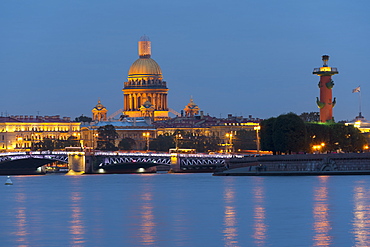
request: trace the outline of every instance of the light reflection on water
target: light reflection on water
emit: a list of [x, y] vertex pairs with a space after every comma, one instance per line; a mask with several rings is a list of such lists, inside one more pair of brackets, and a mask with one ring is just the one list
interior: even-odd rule
[[279, 177], [213, 177], [209, 174], [163, 174], [159, 175], [112, 175], [90, 176], [19, 176], [12, 178], [14, 185], [0, 190], [0, 196], [4, 202], [0, 204], [0, 220], [2, 228], [0, 232], [0, 246], [217, 246], [369, 246], [370, 238], [370, 176], [364, 176]]
[[[223, 232], [224, 236], [224, 246], [239, 246], [238, 243], [237, 239], [238, 235], [237, 226], [237, 218], [235, 206], [235, 190], [234, 185], [232, 181], [229, 181], [228, 185], [224, 188], [224, 202], [225, 206], [224, 211], [224, 228]], [[230, 180], [232, 179], [234, 178], [230, 178]]]
[[19, 247], [20, 246], [29, 246], [29, 243], [27, 237], [29, 233], [27, 229], [27, 224], [28, 226], [26, 211], [27, 209], [25, 205], [26, 201], [26, 196], [23, 192], [19, 192], [15, 194], [15, 199], [17, 206], [16, 208], [15, 221], [17, 231], [14, 233], [17, 237], [16, 241]]
[[253, 216], [254, 220], [253, 228], [254, 232], [252, 238], [253, 236], [255, 246], [265, 246], [266, 242], [267, 228], [266, 222], [265, 224], [266, 218], [266, 210], [264, 206], [265, 194], [264, 190], [265, 186], [264, 181], [265, 178], [261, 177], [255, 177], [254, 180], [255, 183], [253, 189], [253, 198], [254, 206], [253, 210], [254, 214]]
[[138, 203], [138, 209], [135, 213], [137, 216], [138, 221], [138, 225], [133, 225], [133, 229], [136, 233], [135, 234], [138, 239], [138, 242], [142, 245], [149, 245], [153, 246], [157, 242], [156, 238], [157, 234], [155, 230], [157, 225], [155, 221], [154, 213], [153, 198], [153, 187], [150, 180], [151, 174], [145, 174], [142, 176], [143, 182], [137, 189], [138, 197], [137, 205]]
[[[70, 242], [72, 246], [83, 246], [85, 242], [85, 238], [88, 236], [85, 236], [85, 227], [84, 222], [82, 218], [83, 211], [81, 203], [82, 203], [82, 196], [81, 192], [77, 191], [71, 191], [70, 194], [70, 200], [71, 220], [69, 221], [70, 225], [70, 236], [71, 240]], [[77, 177], [72, 177], [72, 190], [79, 190], [81, 187], [81, 181], [80, 177], [75, 176]]]
[[332, 229], [330, 220], [329, 218], [330, 214], [329, 203], [328, 186], [329, 176], [318, 176], [318, 184], [314, 188], [314, 195], [313, 214], [314, 222], [313, 227], [315, 233], [313, 237], [313, 246], [330, 246], [332, 241], [332, 237], [330, 234], [330, 230]]
[[369, 198], [370, 198], [369, 188], [367, 184], [363, 183], [363, 181], [359, 181], [354, 187], [353, 198], [354, 203], [353, 214], [353, 221], [352, 223], [353, 227], [353, 231], [354, 237], [356, 244], [355, 246], [369, 246], [370, 240], [370, 206], [369, 202], [370, 202]]

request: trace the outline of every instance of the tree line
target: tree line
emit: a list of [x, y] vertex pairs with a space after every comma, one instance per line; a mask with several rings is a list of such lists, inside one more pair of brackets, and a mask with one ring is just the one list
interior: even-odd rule
[[261, 122], [261, 130], [260, 134], [261, 140], [261, 149], [267, 151], [271, 151], [275, 154], [286, 154], [317, 151], [324, 152], [358, 152], [362, 151], [367, 142], [365, 137], [360, 132], [358, 129], [351, 125], [346, 125], [343, 123], [338, 123], [330, 122], [326, 123], [304, 122], [301, 117], [293, 113], [289, 113], [287, 114], [282, 114], [276, 118], [274, 117], [267, 119]]
[[[223, 146], [227, 143], [222, 143], [224, 139], [217, 136], [207, 136], [199, 132], [192, 132], [180, 130], [177, 130], [172, 133], [168, 133], [162, 134], [150, 140], [149, 145], [149, 150], [167, 152], [172, 148], [176, 147], [181, 148], [195, 149], [198, 152], [217, 152], [224, 149]], [[116, 140], [119, 138], [114, 126], [110, 125], [106, 125], [98, 128], [97, 149], [107, 151], [126, 150], [124, 151], [137, 150], [137, 144], [135, 140], [131, 138], [122, 138], [116, 146]], [[252, 131], [241, 130], [236, 132], [236, 134], [233, 138], [232, 143], [234, 150], [256, 149], [256, 133]], [[148, 149], [145, 145], [144, 150]]]

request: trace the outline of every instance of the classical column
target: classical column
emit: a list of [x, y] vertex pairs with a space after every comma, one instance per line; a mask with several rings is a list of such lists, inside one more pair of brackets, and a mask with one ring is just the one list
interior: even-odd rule
[[127, 95], [129, 96], [129, 109], [127, 110], [132, 110], [132, 106], [133, 108], [132, 103], [132, 95], [131, 94]]

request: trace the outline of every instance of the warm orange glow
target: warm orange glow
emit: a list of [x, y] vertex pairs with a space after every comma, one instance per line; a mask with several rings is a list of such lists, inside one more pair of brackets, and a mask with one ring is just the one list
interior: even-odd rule
[[313, 237], [313, 246], [330, 246], [332, 241], [332, 236], [329, 235], [329, 232], [332, 228], [330, 224], [329, 215], [329, 205], [328, 201], [329, 201], [328, 189], [327, 185], [329, 178], [328, 176], [318, 176], [319, 182], [319, 186], [315, 188], [314, 193], [314, 197], [313, 216], [314, 220], [313, 229], [315, 233]]
[[150, 133], [148, 132], [143, 133], [143, 136], [146, 137], [146, 138], [150, 136]]
[[264, 206], [265, 193], [264, 191], [263, 184], [262, 184], [264, 180], [263, 178], [256, 178], [256, 184], [253, 189], [254, 209], [254, 225], [253, 223], [254, 228], [254, 232], [252, 236], [254, 238], [254, 242], [256, 246], [265, 246], [265, 241], [267, 237], [267, 226], [265, 222], [266, 220], [266, 210]]
[[320, 71], [331, 71], [332, 70], [331, 67], [320, 67]]
[[223, 229], [224, 237], [224, 242], [225, 240], [224, 246], [238, 246], [237, 237], [238, 237], [237, 226], [237, 218], [235, 206], [235, 193], [234, 189], [233, 184], [228, 185], [230, 186], [225, 187], [224, 196], [225, 209], [224, 212], [224, 231]]
[[318, 151], [323, 147], [320, 145], [313, 145], [313, 147], [312, 147], [314, 151]]
[[81, 199], [81, 193], [79, 192], [72, 192], [71, 197], [72, 204], [71, 205], [71, 209], [72, 211], [70, 223], [71, 243], [73, 246], [82, 245], [85, 243], [84, 236], [85, 232], [85, 228], [83, 224], [82, 217]]
[[368, 206], [367, 199], [369, 195], [369, 191], [366, 188], [364, 184], [358, 184], [354, 189], [354, 196], [353, 201], [354, 199], [353, 219], [352, 221], [354, 238], [356, 242], [354, 246], [367, 246], [370, 240], [370, 236], [368, 230], [370, 227], [370, 223], [368, 219], [370, 218], [370, 211]]
[[260, 126], [256, 126], [255, 128], [254, 126], [254, 130], [258, 131], [262, 128]]

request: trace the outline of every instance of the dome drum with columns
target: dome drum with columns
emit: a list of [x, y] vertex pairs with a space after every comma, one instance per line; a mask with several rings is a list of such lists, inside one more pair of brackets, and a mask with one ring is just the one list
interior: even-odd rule
[[[130, 117], [146, 117], [150, 116], [155, 120], [165, 119], [168, 118], [168, 106], [167, 97], [168, 89], [166, 83], [162, 77], [162, 72], [159, 66], [151, 57], [151, 44], [147, 36], [142, 36], [138, 44], [139, 50], [139, 58], [131, 66], [128, 73], [128, 80], [124, 84], [123, 92], [124, 96], [124, 107], [123, 114]], [[150, 102], [150, 108], [148, 106]]]

